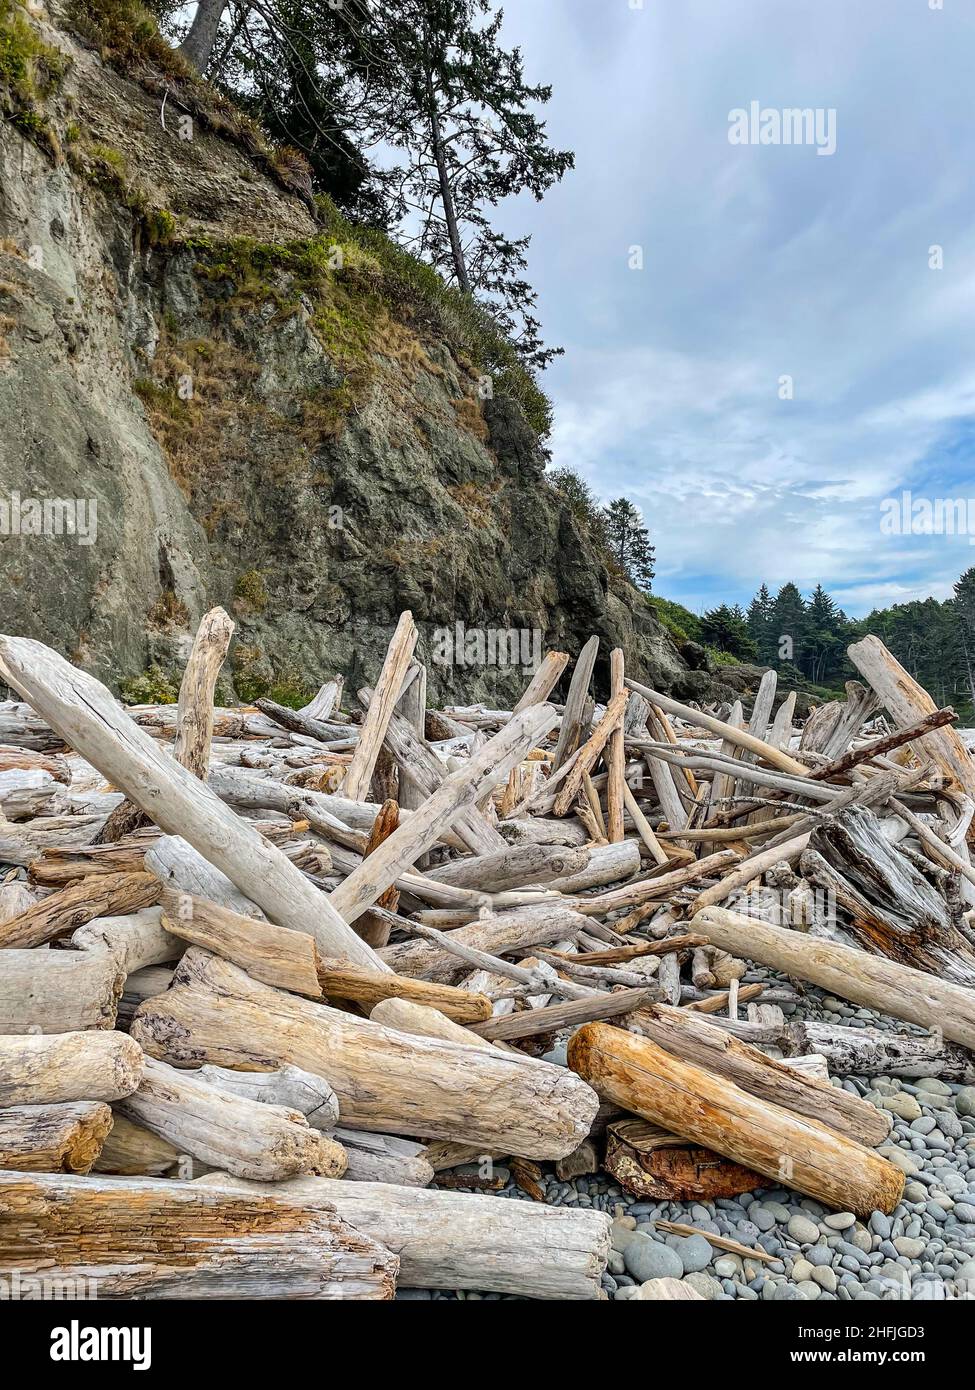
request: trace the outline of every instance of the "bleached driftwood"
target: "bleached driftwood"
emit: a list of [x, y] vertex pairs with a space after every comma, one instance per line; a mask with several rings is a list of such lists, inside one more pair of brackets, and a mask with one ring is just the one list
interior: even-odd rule
[[127, 716], [99, 681], [75, 668], [50, 649], [31, 639], [0, 636], [0, 677], [22, 694], [71, 746], [79, 751], [168, 834], [180, 835], [280, 924], [311, 933], [325, 952], [377, 968], [385, 968], [322, 893], [315, 889], [284, 855], [233, 813], [200, 781], [157, 748], [156, 743]]
[[205, 1064], [198, 1072], [201, 1081], [251, 1101], [299, 1111], [313, 1128], [329, 1134], [338, 1122], [339, 1109], [337, 1099], [326, 1079], [290, 1065], [267, 1072], [244, 1072]]
[[[400, 1283], [403, 1287], [469, 1289], [493, 1291], [539, 1299], [602, 1299], [600, 1279], [609, 1255], [610, 1222], [604, 1213], [568, 1207], [551, 1207], [529, 1202], [500, 1201], [489, 1196], [364, 1183], [348, 1184], [322, 1179], [295, 1179], [278, 1189], [287, 1200], [314, 1205], [332, 1203], [344, 1221], [401, 1255]], [[192, 1186], [211, 1189], [229, 1181], [221, 1174], [210, 1174]], [[234, 1181], [234, 1189], [246, 1186]]]
[[143, 1074], [144, 1056], [139, 1045], [123, 1033], [91, 1030], [55, 1035], [32, 1034], [0, 1035], [0, 1107], [19, 1105], [44, 1105], [80, 1101], [113, 1101], [131, 1093], [138, 1087]]
[[771, 925], [750, 917], [712, 906], [694, 917], [694, 927], [707, 934], [711, 941], [726, 950], [827, 989], [839, 997], [925, 1027], [940, 1029], [946, 1039], [975, 1049], [975, 991], [863, 951]]
[[341, 1177], [348, 1165], [341, 1145], [310, 1125], [300, 1111], [254, 1101], [218, 1087], [188, 1071], [179, 1071], [149, 1056], [138, 1090], [117, 1102], [118, 1112], [204, 1163], [243, 1176], [272, 1182], [304, 1173]]
[[126, 973], [113, 953], [107, 950], [65, 951], [8, 949], [3, 951], [0, 973], [0, 1034], [22, 1034], [30, 1032], [52, 1034], [92, 1029], [113, 1029]]
[[404, 1034], [255, 982], [237, 967], [192, 948], [181, 961], [172, 989], [141, 1006], [130, 1030], [146, 1051], [181, 1067], [205, 1061], [233, 1067], [273, 1066], [290, 1063], [327, 1078], [338, 1096], [342, 1120], [352, 1127], [387, 1133], [403, 1132], [489, 1145], [504, 1133], [525, 1157], [561, 1157], [585, 1137], [598, 1105], [590, 1088], [549, 1064]]
[[373, 773], [389, 720], [395, 708], [418, 638], [418, 633], [411, 614], [408, 610], [402, 613], [389, 644], [374, 695], [359, 733], [359, 739], [343, 783], [343, 793], [352, 800], [359, 800], [367, 798]]
[[[573, 938], [586, 926], [586, 920], [578, 913], [564, 907], [544, 905], [484, 915], [474, 922], [451, 933], [451, 939], [463, 946], [469, 946], [494, 956], [500, 956], [517, 947], [527, 948]], [[398, 974], [450, 983], [464, 969], [463, 962], [442, 947], [425, 941], [410, 941], [387, 946], [381, 953], [385, 962]]]

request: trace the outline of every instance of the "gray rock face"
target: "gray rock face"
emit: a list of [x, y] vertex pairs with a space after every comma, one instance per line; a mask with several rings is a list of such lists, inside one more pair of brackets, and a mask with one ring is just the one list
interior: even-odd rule
[[[94, 502], [95, 542], [0, 535], [5, 630], [40, 638], [114, 686], [156, 664], [168, 675], [180, 671], [201, 613], [219, 602], [238, 625], [226, 672], [244, 700], [281, 685], [311, 692], [325, 678], [342, 671], [350, 690], [373, 678], [401, 609], [414, 611], [429, 669], [431, 701], [485, 699], [496, 707], [522, 693], [528, 662], [548, 646], [575, 652], [595, 632], [606, 652], [621, 645], [633, 675], [687, 698], [713, 688], [708, 672], [691, 670], [643, 597], [608, 573], [572, 512], [544, 477], [545, 457], [535, 432], [500, 378], [484, 400], [473, 361], [383, 286], [380, 267], [357, 249], [342, 269], [314, 282], [278, 268], [255, 274], [229, 246], [237, 240], [300, 246], [322, 232], [303, 202], [271, 181], [239, 147], [198, 123], [191, 160], [159, 122], [159, 99], [99, 62], [94, 52], [59, 30], [57, 38], [73, 60], [62, 90], [51, 99], [53, 122], [82, 128], [75, 159], [56, 165], [8, 121], [0, 123], [0, 264], [7, 350], [0, 376], [0, 496]], [[90, 149], [107, 150], [151, 192], [153, 206], [179, 212], [174, 237], [154, 244], [121, 191], [85, 174]], [[476, 632], [472, 646], [457, 641], [456, 622]], [[519, 638], [516, 663], [510, 660], [510, 634]]]

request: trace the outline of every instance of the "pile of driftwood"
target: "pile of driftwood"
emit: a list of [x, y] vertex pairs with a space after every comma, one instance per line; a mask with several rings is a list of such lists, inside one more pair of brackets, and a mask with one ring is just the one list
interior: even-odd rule
[[[611, 1236], [606, 1212], [544, 1205], [538, 1162], [551, 1159], [562, 1180], [606, 1168], [625, 1189], [658, 1198], [706, 1199], [779, 1183], [860, 1216], [897, 1206], [904, 1174], [880, 1154], [890, 1116], [829, 1081], [853, 1073], [974, 1079], [975, 879], [967, 842], [975, 801], [975, 768], [947, 710], [939, 710], [874, 637], [849, 651], [864, 679], [793, 731], [794, 695], [775, 706], [775, 673], [766, 673], [751, 709], [696, 710], [625, 677], [622, 652], [612, 651], [605, 705], [591, 696], [598, 643], [593, 637], [576, 660], [549, 652], [513, 710], [429, 708], [412, 615], [403, 613], [374, 688], [360, 690], [342, 713], [342, 681], [330, 680], [307, 707], [213, 708], [213, 693], [234, 625], [219, 608], [201, 622], [176, 705], [123, 710], [101, 684], [34, 640], [0, 637], [0, 677], [19, 698], [0, 705], [0, 1183], [0, 1276], [97, 1279], [99, 1297], [391, 1298], [396, 1286], [478, 1290], [560, 1299], [599, 1297]], [[914, 1026], [895, 1031], [786, 1020], [806, 981]], [[496, 1159], [535, 1202], [496, 1199]], [[773, 968], [786, 982], [741, 984], [748, 961]], [[546, 1059], [566, 1039], [568, 1067]], [[549, 701], [565, 675], [564, 705]]]

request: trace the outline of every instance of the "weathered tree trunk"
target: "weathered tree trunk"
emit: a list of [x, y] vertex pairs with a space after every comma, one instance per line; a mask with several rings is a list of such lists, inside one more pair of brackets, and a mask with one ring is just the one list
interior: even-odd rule
[[114, 1029], [125, 978], [125, 969], [109, 950], [64, 951], [3, 950], [0, 963], [0, 1034], [23, 1034], [29, 1032], [55, 1034], [91, 1029]]
[[611, 1100], [650, 1121], [839, 1210], [851, 1210], [864, 1217], [875, 1210], [890, 1212], [899, 1203], [905, 1179], [899, 1168], [833, 1130], [748, 1094], [730, 1081], [670, 1055], [655, 1044], [607, 1024], [593, 1022], [576, 1031], [569, 1043], [569, 1066], [593, 1084], [603, 1100]]
[[81, 1101], [114, 1101], [135, 1091], [140, 1083], [144, 1067], [144, 1056], [140, 1047], [130, 1038], [118, 1032], [86, 1031], [49, 1036], [34, 1034], [0, 1036], [0, 1107], [22, 1105], [45, 1105]]
[[268, 1196], [266, 1187], [245, 1192], [211, 1188], [198, 1183], [132, 1179], [54, 1177], [0, 1172], [0, 1272], [6, 1279], [37, 1279], [39, 1289], [72, 1287], [64, 1280], [91, 1281], [100, 1301], [126, 1299], [392, 1299], [400, 1261], [395, 1255], [339, 1218], [333, 1210], [297, 1205], [277, 1188]]
[[[517, 1201], [500, 1201], [494, 1197], [367, 1183], [346, 1184], [324, 1179], [296, 1179], [278, 1188], [284, 1200], [316, 1206], [326, 1203], [333, 1205], [343, 1220], [401, 1256], [400, 1284], [404, 1287], [493, 1291], [539, 1299], [575, 1300], [604, 1298], [599, 1281], [609, 1255], [609, 1218], [603, 1213]], [[192, 1185], [196, 1188], [213, 1189], [228, 1180], [215, 1173]], [[234, 1189], [246, 1186], [234, 1181]]]
[[[526, 948], [573, 938], [588, 925], [580, 914], [559, 906], [542, 906], [485, 915], [473, 923], [451, 933], [451, 940], [498, 957], [517, 947]], [[464, 962], [438, 945], [421, 940], [395, 944], [382, 949], [382, 958], [399, 975], [420, 977], [448, 983], [465, 971]]]
[[552, 762], [552, 772], [556, 773], [576, 750], [584, 733], [584, 719], [594, 667], [599, 645], [599, 637], [593, 636], [584, 645], [575, 663], [566, 698], [563, 721]]
[[599, 1103], [590, 1088], [552, 1065], [404, 1034], [257, 983], [238, 968], [193, 948], [183, 957], [172, 989], [140, 1007], [131, 1031], [146, 1051], [183, 1067], [205, 1061], [245, 1069], [290, 1063], [327, 1078], [338, 1096], [342, 1120], [351, 1127], [388, 1133], [406, 1133], [490, 1145], [504, 1133], [525, 1157], [559, 1157], [575, 1148], [587, 1132]]
[[208, 66], [217, 37], [224, 12], [227, 7], [227, 0], [198, 0], [197, 9], [190, 29], [178, 50], [198, 73], [203, 74]]
[[715, 944], [738, 955], [828, 989], [837, 996], [921, 1026], [940, 1030], [946, 1039], [975, 1049], [975, 991], [938, 979], [934, 976], [860, 950], [771, 925], [721, 908], [709, 908], [695, 916], [693, 924]]
[[0, 1169], [30, 1172], [67, 1172], [85, 1174], [89, 1172], [112, 1125], [112, 1113], [109, 1106], [101, 1102], [79, 1101], [61, 1104], [21, 1105], [0, 1109]]
[[330, 903], [284, 856], [245, 821], [237, 817], [201, 782], [159, 749], [151, 738], [127, 717], [102, 684], [76, 668], [41, 643], [26, 638], [2, 637], [0, 641], [0, 678], [18, 690], [61, 735], [143, 810], [165, 833], [182, 836], [280, 924], [311, 933], [325, 952], [378, 969], [385, 968]]
[[458, 859], [428, 872], [427, 877], [449, 885], [471, 888], [486, 893], [495, 893], [511, 888], [520, 888], [548, 882], [582, 872], [588, 865], [590, 853], [587, 849], [558, 846], [524, 845], [512, 847], [507, 846], [495, 853]]
[[727, 1078], [754, 1096], [835, 1129], [856, 1142], [872, 1148], [881, 1143], [890, 1135], [890, 1117], [860, 1098], [809, 1077], [803, 1078], [785, 1064], [734, 1038], [698, 1014], [660, 1004], [649, 1004], [627, 1018], [627, 1029], [649, 1039], [676, 1056]]
[[310, 1126], [301, 1112], [250, 1100], [217, 1087], [150, 1057], [146, 1059], [144, 1076], [137, 1091], [117, 1103], [118, 1112], [206, 1164], [226, 1170], [238, 1176], [275, 1182], [304, 1173], [341, 1177], [348, 1163], [342, 1146]]
[[966, 1049], [944, 1041], [937, 1031], [929, 1036], [901, 1034], [879, 1029], [847, 1027], [805, 1019], [788, 1029], [794, 1044], [800, 1052], [814, 1052], [825, 1057], [831, 1074], [841, 1076], [935, 1077], [968, 1085], [975, 1084], [975, 1060]]
[[0, 948], [26, 948], [38, 946], [70, 932], [95, 918], [134, 911], [158, 902], [160, 885], [153, 875], [145, 873], [91, 875], [65, 887], [29, 907], [24, 913], [0, 925]]
[[[848, 648], [848, 656], [899, 724], [909, 726], [919, 719], [936, 712], [937, 706], [928, 694], [906, 671], [878, 637], [869, 635]], [[922, 760], [931, 759], [951, 782], [967, 795], [975, 797], [975, 766], [960, 737], [954, 729], [946, 727], [927, 734], [917, 742], [917, 750]]]

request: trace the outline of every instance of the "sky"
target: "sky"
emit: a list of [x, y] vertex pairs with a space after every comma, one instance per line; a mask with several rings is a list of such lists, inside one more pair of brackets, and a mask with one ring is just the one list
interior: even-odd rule
[[[949, 597], [954, 579], [975, 560], [975, 0], [843, 0], [505, 0], [504, 42], [523, 48], [528, 78], [554, 85], [546, 114], [552, 143], [575, 151], [577, 167], [539, 203], [522, 196], [499, 209], [498, 222], [508, 234], [532, 233], [529, 265], [547, 341], [566, 348], [542, 380], [555, 405], [552, 466], [576, 469], [604, 500], [625, 494], [641, 508], [657, 548], [655, 591], [699, 611], [723, 601], [746, 604], [760, 583], [797, 582], [805, 593], [821, 581], [851, 617], [912, 598]], [[831, 109], [836, 150], [820, 154], [816, 143], [730, 143], [732, 111], [751, 113], [753, 102], [761, 112], [805, 107], [821, 113], [819, 146], [828, 151]], [[910, 534], [910, 511], [881, 504], [907, 491], [915, 502], [961, 501], [952, 534]]]

